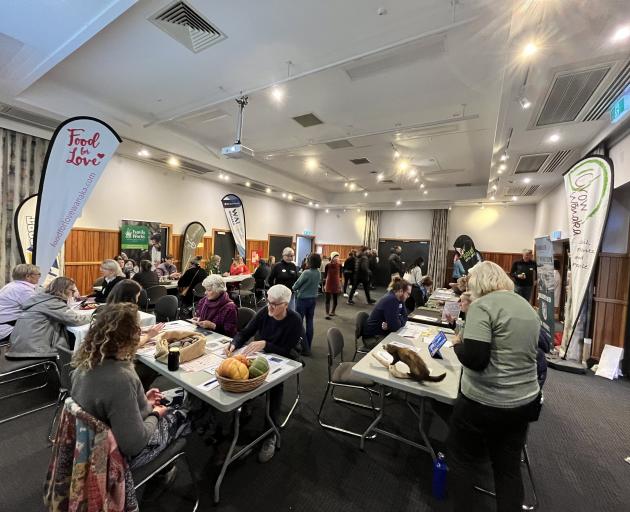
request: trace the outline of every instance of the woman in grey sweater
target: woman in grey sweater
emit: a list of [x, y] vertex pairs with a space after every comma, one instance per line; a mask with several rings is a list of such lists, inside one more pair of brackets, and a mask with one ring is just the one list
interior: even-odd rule
[[292, 288], [297, 297], [296, 304], [296, 309], [302, 318], [306, 323], [306, 345], [302, 354], [307, 356], [311, 354], [311, 348], [314, 330], [314, 326], [313, 322], [318, 290], [321, 280], [320, 265], [321, 267], [321, 255], [317, 253], [313, 253], [308, 256], [308, 263], [309, 269], [302, 272]]

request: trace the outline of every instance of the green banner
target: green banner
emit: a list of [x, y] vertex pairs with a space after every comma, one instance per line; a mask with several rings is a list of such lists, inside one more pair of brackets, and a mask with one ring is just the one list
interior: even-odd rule
[[123, 224], [121, 228], [121, 249], [137, 249], [146, 250], [149, 244], [150, 231], [148, 227], [143, 225], [135, 225]]

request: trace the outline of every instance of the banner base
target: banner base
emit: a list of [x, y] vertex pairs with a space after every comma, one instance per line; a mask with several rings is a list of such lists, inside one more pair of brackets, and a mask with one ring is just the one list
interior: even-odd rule
[[554, 357], [546, 356], [548, 367], [560, 371], [577, 374], [586, 374], [587, 368], [585, 365], [576, 361], [569, 360], [565, 360], [557, 357]]

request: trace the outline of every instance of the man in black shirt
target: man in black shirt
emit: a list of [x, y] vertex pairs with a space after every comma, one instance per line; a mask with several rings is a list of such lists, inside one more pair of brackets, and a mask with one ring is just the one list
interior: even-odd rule
[[400, 246], [392, 247], [391, 252], [389, 259], [390, 273], [393, 278], [396, 275], [403, 277], [404, 273], [403, 265], [400, 256], [402, 252], [402, 248]]
[[522, 252], [522, 259], [514, 262], [512, 266], [510, 274], [513, 278], [515, 282], [515, 292], [523, 297], [529, 302], [531, 301], [532, 292], [536, 276], [536, 263], [533, 259], [533, 254], [531, 249], [524, 249]]
[[[280, 284], [285, 286], [291, 290], [298, 277], [298, 271], [294, 262], [293, 262], [295, 254], [291, 247], [286, 247], [282, 253], [282, 260], [274, 265], [269, 276], [268, 281], [270, 286]], [[290, 309], [295, 310], [295, 298], [293, 294], [288, 305]]]

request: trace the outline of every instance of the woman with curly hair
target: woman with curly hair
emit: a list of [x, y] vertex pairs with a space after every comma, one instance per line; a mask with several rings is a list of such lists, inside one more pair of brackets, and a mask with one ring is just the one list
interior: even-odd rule
[[167, 447], [169, 443], [189, 431], [186, 411], [170, 409], [161, 404], [163, 396], [156, 387], [144, 393], [141, 382], [134, 369], [133, 359], [140, 342], [140, 330], [137, 305], [128, 303], [102, 305], [72, 364], [77, 368], [72, 374], [72, 385], [71, 396], [86, 412], [109, 425], [121, 452], [129, 459], [131, 468], [145, 464], [153, 459]]

